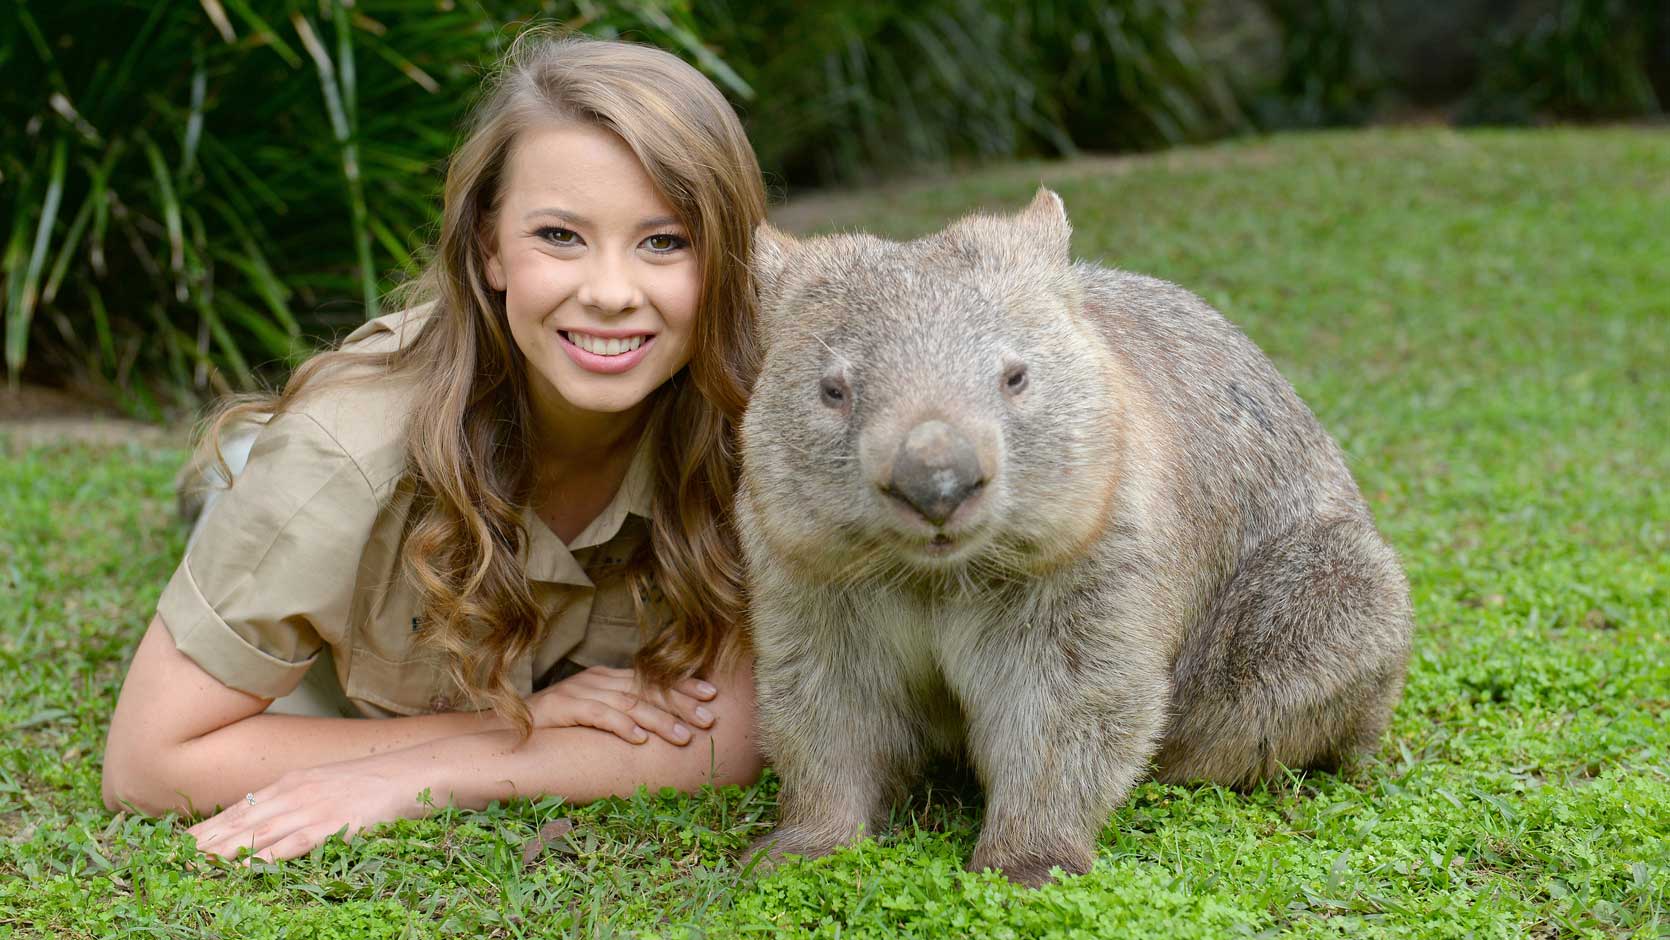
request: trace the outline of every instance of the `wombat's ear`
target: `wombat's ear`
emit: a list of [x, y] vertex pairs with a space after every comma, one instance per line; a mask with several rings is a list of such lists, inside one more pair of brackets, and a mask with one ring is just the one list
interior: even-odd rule
[[1030, 204], [1019, 215], [1017, 221], [1033, 235], [1036, 245], [1052, 259], [1064, 265], [1071, 263], [1070, 244], [1071, 229], [1061, 197], [1050, 189], [1040, 186]]
[[798, 240], [763, 222], [755, 229], [750, 268], [759, 296], [763, 302], [775, 294], [779, 287], [790, 257], [799, 246]]

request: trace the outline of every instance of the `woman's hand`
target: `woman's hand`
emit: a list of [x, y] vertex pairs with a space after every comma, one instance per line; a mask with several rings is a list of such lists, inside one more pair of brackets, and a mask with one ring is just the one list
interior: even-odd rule
[[245, 799], [188, 829], [201, 852], [231, 858], [243, 848], [266, 860], [292, 858], [304, 854], [346, 827], [345, 838], [377, 823], [404, 817], [415, 818], [426, 815], [435, 808], [418, 800], [422, 787], [393, 763], [374, 757], [347, 761], [286, 773], [272, 784], [253, 793], [253, 804]]
[[700, 679], [686, 679], [664, 691], [642, 688], [633, 670], [595, 666], [533, 694], [528, 700], [535, 728], [583, 726], [608, 731], [633, 744], [646, 743], [650, 732], [680, 747], [692, 741], [692, 727], [710, 729], [715, 717], [703, 703], [712, 700], [718, 692], [714, 686]]

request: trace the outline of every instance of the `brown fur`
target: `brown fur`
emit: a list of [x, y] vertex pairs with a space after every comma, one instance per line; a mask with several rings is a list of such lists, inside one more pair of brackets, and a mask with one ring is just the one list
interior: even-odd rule
[[[1069, 260], [1069, 227], [1058, 196], [1043, 190], [1018, 217], [971, 217], [907, 244], [850, 234], [797, 242], [762, 228], [755, 255], [767, 358], [745, 419], [738, 522], [750, 568], [762, 738], [782, 782], [780, 827], [764, 841], [772, 854], [821, 855], [877, 826], [929, 756], [949, 753], [971, 763], [987, 793], [985, 820], [971, 863], [1031, 885], [1089, 868], [1106, 818], [1143, 776], [1248, 786], [1290, 767], [1330, 767], [1377, 742], [1400, 695], [1412, 628], [1405, 578], [1380, 536], [1336, 446], [1257, 347], [1191, 293], [1164, 282]], [[956, 463], [940, 429], [906, 437], [928, 420], [944, 422], [979, 455]]]

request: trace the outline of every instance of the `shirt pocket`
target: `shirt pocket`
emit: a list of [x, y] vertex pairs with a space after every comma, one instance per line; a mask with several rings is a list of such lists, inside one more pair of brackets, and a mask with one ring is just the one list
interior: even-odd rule
[[448, 657], [444, 652], [421, 641], [419, 631], [420, 619], [412, 616], [398, 619], [384, 618], [366, 629], [355, 632], [344, 691], [351, 700], [366, 703], [396, 715], [407, 716], [470, 709], [470, 697], [451, 679]]
[[596, 587], [583, 641], [568, 656], [569, 660], [583, 667], [602, 666], [621, 668], [629, 666], [642, 641], [638, 618], [623, 567], [596, 574]]

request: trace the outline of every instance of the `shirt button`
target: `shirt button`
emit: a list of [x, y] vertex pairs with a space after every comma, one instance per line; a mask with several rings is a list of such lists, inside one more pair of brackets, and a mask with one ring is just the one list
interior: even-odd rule
[[449, 696], [442, 694], [438, 694], [431, 699], [430, 706], [431, 712], [436, 713], [446, 712], [452, 710], [452, 701]]

